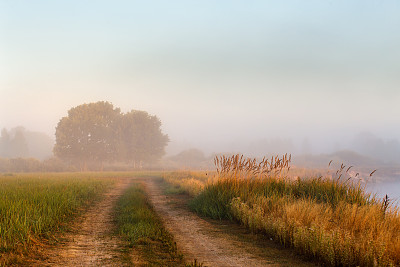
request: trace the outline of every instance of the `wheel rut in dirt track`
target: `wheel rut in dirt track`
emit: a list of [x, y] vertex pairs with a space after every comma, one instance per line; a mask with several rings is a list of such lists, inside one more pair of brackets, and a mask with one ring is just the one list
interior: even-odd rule
[[[212, 223], [199, 217], [180, 205], [176, 203], [176, 197], [164, 195], [159, 183], [151, 179], [147, 179], [145, 183], [152, 204], [157, 213], [161, 216], [165, 226], [175, 238], [178, 248], [188, 262], [192, 262], [194, 259], [208, 266], [314, 266], [312, 262], [307, 262], [295, 255], [293, 251], [281, 248], [273, 242], [267, 244], [257, 245], [251, 242], [245, 242], [238, 238], [233, 234], [228, 233], [219, 227]], [[227, 228], [235, 228], [235, 224], [229, 224]]]
[[112, 235], [115, 228], [113, 220], [113, 209], [117, 200], [123, 193], [131, 183], [131, 179], [120, 179], [112, 190], [104, 195], [104, 198], [88, 209], [80, 219], [73, 223], [72, 228], [72, 232], [65, 236], [65, 243], [57, 246], [46, 253], [47, 261], [31, 265], [42, 266], [130, 266], [123, 252], [124, 246], [123, 242], [117, 237]]

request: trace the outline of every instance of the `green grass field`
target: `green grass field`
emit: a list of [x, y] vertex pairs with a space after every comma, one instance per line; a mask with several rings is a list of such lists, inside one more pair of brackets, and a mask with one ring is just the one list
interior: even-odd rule
[[97, 174], [21, 174], [17, 175], [0, 176], [0, 255], [0, 263], [5, 264], [11, 257], [10, 255], [28, 252], [31, 247], [45, 241], [51, 241], [57, 232], [61, 231], [65, 227], [66, 223], [76, 216], [82, 209], [94, 201], [108, 188], [115, 182], [111, 179], [107, 178], [98, 178]]

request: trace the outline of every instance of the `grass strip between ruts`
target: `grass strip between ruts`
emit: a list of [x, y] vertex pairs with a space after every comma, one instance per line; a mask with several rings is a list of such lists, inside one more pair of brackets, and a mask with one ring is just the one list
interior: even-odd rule
[[185, 266], [182, 255], [178, 251], [172, 236], [164, 227], [159, 216], [154, 211], [149, 201], [142, 184], [140, 183], [134, 183], [124, 194], [118, 201], [116, 206], [115, 213], [119, 234], [127, 240], [129, 245], [139, 251], [141, 257], [151, 266], [155, 265], [162, 266]]

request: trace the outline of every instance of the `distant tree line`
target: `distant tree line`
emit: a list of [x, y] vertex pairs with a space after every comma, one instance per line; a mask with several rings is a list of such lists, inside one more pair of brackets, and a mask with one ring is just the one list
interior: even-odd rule
[[55, 156], [71, 164], [79, 165], [81, 170], [86, 170], [89, 165], [94, 166], [103, 167], [105, 163], [120, 162], [124, 162], [131, 165], [135, 168], [140, 167], [144, 164], [151, 163], [160, 159], [165, 153], [165, 148], [169, 140], [168, 136], [162, 133], [160, 120], [155, 116], [150, 115], [144, 111], [133, 110], [127, 113], [122, 113], [120, 109], [115, 107], [109, 102], [100, 101], [95, 103], [83, 104], [73, 108], [68, 111], [68, 116], [62, 118], [59, 122], [56, 128], [56, 143], [54, 147], [54, 152]]
[[42, 160], [50, 158], [52, 155], [52, 151], [54, 144], [54, 140], [45, 134], [44, 133], [28, 131], [23, 127], [19, 126], [8, 130], [5, 128], [2, 129], [0, 137], [0, 157], [5, 158], [36, 158]]
[[28, 155], [28, 146], [25, 138], [21, 129], [16, 130], [14, 135], [11, 135], [5, 128], [1, 130], [0, 143], [0, 157], [9, 158], [23, 157], [27, 157]]
[[364, 132], [359, 134], [354, 138], [353, 145], [353, 149], [358, 152], [369, 157], [379, 159], [387, 163], [400, 163], [400, 142], [395, 139], [388, 140], [384, 140], [380, 138], [369, 132]]
[[53, 157], [45, 160], [41, 161], [35, 158], [17, 158], [0, 158], [0, 173], [27, 172], [56, 172], [71, 171], [75, 171], [78, 169], [74, 169], [73, 166], [69, 166], [59, 159]]
[[[68, 163], [61, 159], [56, 157], [52, 157], [45, 160], [39, 160], [35, 158], [0, 158], [0, 173], [7, 174], [26, 172], [72, 172], [81, 171], [81, 166], [77, 164]], [[121, 162], [117, 163], [105, 163], [103, 167], [103, 171], [132, 171], [133, 166], [127, 163]], [[92, 170], [94, 171], [99, 170], [99, 164], [91, 163], [93, 164], [87, 164], [87, 170]], [[147, 168], [156, 170], [160, 169], [160, 165], [158, 163], [150, 164], [147, 163], [145, 166]]]

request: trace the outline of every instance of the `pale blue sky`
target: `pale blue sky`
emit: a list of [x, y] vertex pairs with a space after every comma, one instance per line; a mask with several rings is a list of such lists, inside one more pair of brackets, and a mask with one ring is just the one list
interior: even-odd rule
[[242, 139], [249, 140], [281, 136], [298, 140], [307, 136], [327, 149], [336, 141], [363, 131], [371, 131], [384, 138], [400, 138], [400, 1], [368, 1], [364, 0], [344, 1], [299, 0], [283, 1], [64, 1], [34, 1], [0, 0], [0, 127], [10, 128], [18, 125], [52, 134], [58, 121], [71, 107], [84, 103], [102, 100], [110, 101], [124, 111], [140, 109], [156, 115], [162, 120], [164, 131], [169, 134], [173, 142], [171, 147], [181, 144], [203, 147], [208, 151], [229, 149], [228, 145]]

